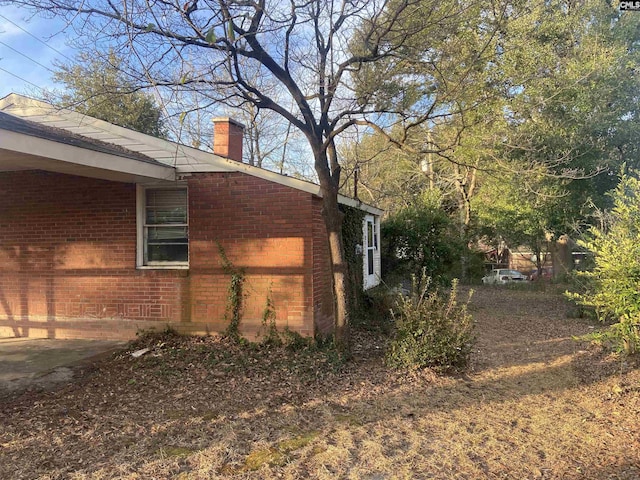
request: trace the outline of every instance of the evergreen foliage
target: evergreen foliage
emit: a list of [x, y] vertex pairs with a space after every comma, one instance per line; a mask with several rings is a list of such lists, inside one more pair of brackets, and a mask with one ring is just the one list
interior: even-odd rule
[[347, 292], [349, 315], [352, 320], [358, 321], [364, 314], [366, 303], [363, 287], [363, 252], [357, 248], [362, 245], [363, 239], [363, 222], [366, 214], [361, 210], [341, 204], [340, 208], [343, 214], [342, 233], [347, 269], [347, 280], [346, 284]]
[[[344, 151], [350, 161], [345, 167], [359, 169], [358, 182], [365, 201], [382, 204], [394, 215], [399, 206], [410, 205], [418, 190], [429, 188], [440, 190], [448, 211], [459, 210], [453, 221], [461, 225], [461, 240], [464, 244], [486, 233], [488, 240], [505, 240], [512, 247], [528, 245], [534, 253], [545, 253], [547, 240], [570, 234], [590, 220], [591, 204], [603, 209], [609, 206], [605, 193], [615, 187], [615, 174], [623, 162], [637, 166], [640, 127], [637, 97], [640, 76], [634, 74], [640, 60], [637, 38], [640, 31], [640, 19], [599, 0], [568, 2], [561, 0], [534, 0], [527, 2], [509, 2], [506, 15], [490, 19], [501, 24], [495, 36], [481, 13], [457, 28], [455, 35], [424, 30], [409, 39], [412, 45], [425, 49], [425, 55], [445, 57], [444, 78], [435, 81], [435, 95], [449, 93], [445, 86], [464, 78], [456, 105], [464, 105], [465, 115], [446, 117], [423, 126], [410, 125], [402, 132], [394, 130], [388, 137], [376, 131], [366, 136], [356, 145]], [[383, 92], [405, 100], [401, 86], [388, 83], [376, 64], [366, 81], [381, 83]], [[465, 59], [469, 51], [477, 51], [477, 67], [470, 68]], [[398, 64], [397, 69], [407, 68], [407, 77], [413, 80], [414, 65]], [[469, 10], [487, 8], [489, 3], [469, 4]], [[426, 61], [422, 67], [428, 71], [434, 66]]]
[[166, 138], [166, 132], [161, 111], [152, 96], [138, 89], [135, 82], [123, 73], [123, 60], [111, 51], [103, 57], [90, 57], [81, 54], [76, 64], [60, 64], [54, 76], [55, 81], [63, 83], [66, 89], [58, 98], [51, 99], [59, 106], [77, 111], [126, 128], [157, 137]]
[[447, 295], [431, 288], [431, 280], [423, 271], [421, 279], [413, 278], [413, 288], [409, 297], [400, 297], [393, 315], [396, 325], [396, 332], [386, 356], [386, 363], [393, 368], [406, 369], [432, 368], [440, 370], [461, 369], [467, 365], [474, 339], [473, 334], [474, 322], [467, 310], [469, 298], [465, 304], [459, 304], [457, 298], [457, 281], [452, 282], [451, 289]]
[[640, 180], [637, 172], [622, 175], [618, 186], [611, 194], [614, 205], [607, 225], [600, 228], [594, 227], [590, 229], [591, 239], [580, 243], [595, 254], [595, 268], [588, 272], [577, 272], [577, 278], [582, 281], [583, 292], [569, 295], [580, 304], [594, 309], [600, 320], [613, 322], [604, 338], [612, 339], [619, 349], [629, 354], [640, 353]]
[[412, 205], [405, 208], [395, 215], [383, 222], [381, 226], [382, 248], [381, 252], [385, 278], [403, 277], [408, 278], [414, 272], [426, 271], [429, 276], [437, 281], [447, 278], [460, 257], [460, 252], [465, 248], [460, 239], [453, 221], [444, 210], [440, 204], [440, 198], [436, 195], [425, 194]]

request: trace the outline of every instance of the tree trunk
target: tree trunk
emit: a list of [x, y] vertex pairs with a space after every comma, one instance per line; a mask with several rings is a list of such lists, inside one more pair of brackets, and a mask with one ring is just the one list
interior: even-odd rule
[[334, 337], [337, 350], [343, 354], [349, 355], [349, 314], [347, 293], [348, 271], [345, 255], [342, 234], [342, 226], [344, 214], [340, 211], [338, 200], [340, 170], [333, 143], [326, 150], [314, 149], [315, 163], [323, 198], [323, 215], [328, 237], [332, 274], [334, 299]]
[[544, 260], [542, 257], [542, 249], [540, 246], [536, 245], [533, 250], [533, 253], [535, 257], [535, 263], [538, 279], [542, 279], [542, 272]]
[[458, 203], [460, 218], [460, 231], [461, 245], [463, 245], [463, 249], [460, 253], [460, 279], [464, 284], [467, 280], [468, 274], [468, 263], [466, 246], [468, 241], [468, 235], [470, 219], [470, 204], [467, 198], [461, 198]]
[[468, 248], [469, 232], [471, 220], [471, 199], [475, 193], [477, 170], [475, 167], [466, 167], [463, 173], [459, 165], [454, 165], [454, 183], [458, 196], [458, 207], [460, 230], [460, 237], [463, 248], [460, 254], [460, 265], [461, 267], [460, 278], [463, 283], [468, 279]]
[[553, 275], [554, 279], [560, 278], [573, 270], [574, 265], [573, 262], [572, 249], [573, 243], [568, 235], [563, 235], [551, 243], [551, 250], [553, 266]]
[[347, 267], [342, 236], [342, 229], [343, 213], [339, 210], [337, 196], [324, 194], [323, 199], [323, 216], [328, 236], [333, 281], [335, 330], [335, 342], [339, 352], [348, 353], [349, 349], [349, 315], [347, 293]]

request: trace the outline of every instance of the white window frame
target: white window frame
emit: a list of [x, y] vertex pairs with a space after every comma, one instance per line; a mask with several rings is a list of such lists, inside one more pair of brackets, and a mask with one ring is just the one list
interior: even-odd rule
[[[158, 190], [165, 189], [169, 190], [184, 189], [187, 191], [187, 223], [183, 226], [187, 226], [187, 233], [189, 230], [189, 193], [186, 184], [180, 184], [169, 186], [148, 185], [143, 186], [138, 184], [136, 192], [136, 213], [137, 235], [136, 268], [141, 269], [189, 269], [189, 261], [183, 262], [172, 262], [168, 261], [158, 262], [145, 262], [145, 253], [147, 246], [146, 204], [146, 190]], [[190, 252], [190, 244], [188, 250], [188, 259]]]

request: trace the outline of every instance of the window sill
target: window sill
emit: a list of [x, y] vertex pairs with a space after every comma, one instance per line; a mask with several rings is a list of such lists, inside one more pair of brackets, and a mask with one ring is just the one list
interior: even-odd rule
[[190, 265], [138, 265], [135, 269], [142, 270], [188, 270]]

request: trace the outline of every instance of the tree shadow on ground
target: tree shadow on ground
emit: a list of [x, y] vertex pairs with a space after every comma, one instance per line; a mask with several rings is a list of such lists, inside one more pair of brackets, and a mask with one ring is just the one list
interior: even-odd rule
[[[259, 446], [272, 450], [293, 437], [315, 434], [313, 442], [318, 449], [333, 448], [338, 434], [373, 436], [378, 428], [397, 429], [415, 434], [432, 415], [456, 423], [461, 430], [473, 428], [483, 419], [472, 417], [502, 412], [495, 430], [523, 436], [520, 415], [547, 415], [548, 424], [561, 423], [563, 413], [577, 418], [585, 432], [603, 430], [612, 436], [626, 419], [613, 420], [609, 425], [573, 402], [572, 394], [620, 374], [620, 366], [605, 355], [591, 349], [576, 354], [564, 335], [555, 336], [541, 325], [529, 344], [534, 353], [525, 358], [505, 354], [505, 350], [522, 354], [520, 339], [528, 336], [490, 316], [479, 324], [493, 331], [506, 333], [501, 341], [491, 345], [491, 335], [480, 339], [488, 360], [475, 372], [458, 377], [438, 378], [425, 374], [408, 377], [386, 370], [382, 364], [382, 348], [366, 340], [352, 362], [328, 374], [332, 363], [310, 364], [319, 371], [294, 369], [295, 363], [268, 351], [264, 357], [223, 355], [213, 361], [198, 363], [198, 354], [210, 355], [205, 342], [190, 360], [167, 362], [169, 342], [158, 351], [166, 356], [148, 356], [136, 361], [126, 354], [98, 366], [94, 373], [53, 393], [29, 393], [0, 408], [4, 419], [0, 442], [11, 442], [6, 458], [13, 458], [0, 468], [0, 477], [22, 468], [33, 468], [31, 474], [63, 477], [79, 471], [90, 477], [100, 468], [120, 476], [149, 468], [159, 462], [165, 467], [166, 478], [178, 473], [171, 468], [191, 469], [207, 455], [212, 458], [209, 472], [219, 472], [230, 464], [228, 472], [239, 473], [249, 455]], [[547, 478], [636, 478], [627, 474], [634, 462], [622, 463], [617, 459], [584, 461], [587, 472], [579, 473], [580, 462]], [[363, 462], [365, 440], [358, 440], [352, 448], [351, 461]], [[187, 460], [166, 459], [166, 448], [181, 447]], [[426, 460], [434, 432], [423, 431], [420, 436]], [[256, 357], [272, 363], [272, 368], [254, 368]], [[639, 393], [630, 388], [627, 398], [620, 395], [612, 400], [619, 403]], [[387, 439], [401, 453], [410, 445]], [[42, 459], [36, 467], [26, 467], [29, 457]], [[91, 453], [87, 453], [86, 432], [91, 432]], [[50, 444], [51, 432], [57, 432], [58, 444]], [[179, 348], [172, 354], [179, 360]], [[522, 450], [514, 445], [512, 453]]]

